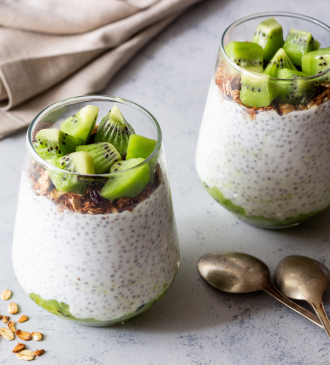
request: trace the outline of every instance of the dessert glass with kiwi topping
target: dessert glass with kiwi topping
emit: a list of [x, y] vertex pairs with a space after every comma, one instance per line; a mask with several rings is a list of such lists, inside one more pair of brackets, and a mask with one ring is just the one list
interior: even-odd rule
[[35, 117], [28, 130], [25, 159], [22, 173], [13, 243], [13, 265], [19, 283], [30, 298], [43, 308], [60, 317], [88, 325], [104, 326], [116, 323], [132, 317], [146, 310], [164, 294], [173, 282], [179, 267], [179, 252], [178, 237], [172, 205], [161, 131], [158, 122], [147, 110], [132, 102], [119, 98], [104, 96], [86, 96], [63, 100], [48, 107]]
[[239, 20], [229, 26], [223, 34], [202, 121], [196, 155], [196, 164], [198, 175], [208, 193], [224, 207], [246, 222], [262, 228], [283, 228], [299, 224], [326, 208], [330, 205], [330, 50], [330, 27], [312, 18], [291, 13], [274, 12], [253, 15]]

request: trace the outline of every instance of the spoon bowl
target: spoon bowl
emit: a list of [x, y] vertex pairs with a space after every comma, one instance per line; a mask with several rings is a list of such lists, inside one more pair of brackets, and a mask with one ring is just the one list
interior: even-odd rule
[[233, 293], [246, 293], [261, 290], [267, 287], [269, 280], [269, 270], [265, 263], [258, 259], [247, 254], [235, 252], [218, 252], [206, 255], [200, 258], [198, 262], [198, 269], [203, 278], [212, 286], [223, 291]]
[[316, 299], [318, 300], [322, 298], [324, 292], [330, 283], [330, 272], [326, 267], [316, 260], [302, 256], [288, 256], [281, 260], [276, 269], [275, 274], [275, 282], [277, 286], [282, 292], [285, 295], [292, 299], [303, 300], [310, 302]]
[[274, 287], [271, 281], [269, 269], [265, 263], [255, 257], [244, 253], [234, 252], [218, 252], [205, 255], [200, 258], [197, 264], [198, 270], [205, 281], [212, 286], [220, 290], [231, 293], [247, 293], [260, 290], [264, 290], [282, 303], [311, 321], [318, 326], [323, 327], [319, 319], [311, 313], [290, 300]]
[[324, 292], [330, 283], [330, 273], [328, 269], [319, 262], [310, 258], [302, 256], [287, 256], [278, 265], [275, 272], [275, 283], [283, 294], [292, 299], [305, 300], [313, 307], [324, 327], [330, 339], [330, 322], [325, 311], [322, 299]]

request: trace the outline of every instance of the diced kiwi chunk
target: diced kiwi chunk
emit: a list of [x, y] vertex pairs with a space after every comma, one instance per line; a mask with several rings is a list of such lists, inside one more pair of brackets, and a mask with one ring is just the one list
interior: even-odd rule
[[263, 49], [263, 59], [268, 62], [274, 55], [278, 50], [278, 49], [282, 47], [284, 42], [283, 37], [283, 30], [281, 25], [273, 18], [269, 18], [258, 25], [251, 41], [260, 45]]
[[330, 68], [330, 48], [324, 48], [317, 50], [313, 51], [306, 54], [302, 57], [302, 71], [310, 75], [317, 75], [321, 73], [322, 73]]
[[86, 144], [89, 140], [95, 126], [98, 114], [99, 108], [95, 106], [91, 105], [87, 105], [81, 109], [75, 114], [63, 121], [60, 127], [62, 131], [71, 135], [82, 140], [82, 144]]
[[67, 134], [57, 129], [52, 128], [48, 129], [43, 129], [38, 132], [35, 137], [37, 141], [33, 145], [35, 149], [39, 156], [51, 163], [57, 158], [65, 155], [69, 153], [74, 152], [77, 146], [81, 144], [81, 140]]
[[110, 170], [111, 173], [119, 173], [111, 176], [105, 185], [101, 190], [100, 195], [105, 198], [111, 200], [122, 198], [134, 198], [140, 194], [142, 190], [146, 187], [150, 179], [149, 168], [148, 164], [144, 164], [140, 166], [135, 167], [144, 161], [143, 157], [118, 162], [113, 165]]
[[270, 77], [277, 78], [279, 70], [284, 68], [292, 70], [296, 70], [296, 69], [284, 50], [284, 49], [280, 48], [273, 57], [268, 64], [263, 73], [270, 76]]
[[318, 50], [319, 49], [321, 45], [318, 40], [314, 39], [313, 46], [314, 50]]
[[285, 41], [283, 48], [291, 60], [295, 65], [301, 66], [302, 57], [307, 53], [313, 51], [315, 47], [319, 46], [319, 42], [316, 43], [311, 33], [310, 32], [302, 31], [291, 28]]
[[88, 145], [78, 146], [75, 151], [83, 151], [88, 152], [92, 155], [94, 163], [95, 169], [95, 174], [102, 174], [110, 172], [110, 167], [116, 162], [121, 160], [121, 156], [115, 147], [111, 144], [107, 142], [101, 142]]
[[240, 98], [243, 104], [253, 107], [263, 107], [267, 106], [277, 97], [278, 91], [276, 85], [271, 81], [269, 76], [262, 74], [258, 75], [256, 74], [252, 75], [248, 75], [242, 74], [241, 81], [241, 85]]
[[239, 66], [249, 71], [260, 73], [263, 71], [263, 50], [261, 46], [255, 43], [247, 42], [231, 41], [226, 45], [225, 50], [230, 59]]
[[155, 148], [157, 143], [154, 139], [150, 139], [146, 137], [135, 134], [132, 134], [129, 139], [129, 140], [126, 159], [138, 158], [142, 158], [146, 159], [152, 153]]
[[[157, 142], [154, 140], [149, 138], [134, 134], [133, 133], [130, 137], [128, 146], [126, 159], [128, 160], [134, 158], [142, 158], [147, 159], [154, 150], [156, 146]], [[153, 182], [157, 164], [158, 156], [158, 152], [149, 162], [150, 181]]]
[[125, 157], [127, 150], [130, 135], [136, 133], [132, 127], [125, 119], [119, 109], [115, 104], [110, 111], [102, 120], [99, 126], [95, 135], [94, 142], [108, 142], [112, 144], [118, 150], [122, 157]]
[[319, 82], [303, 78], [311, 76], [303, 72], [286, 69], [281, 69], [278, 74], [278, 79], [288, 79], [288, 81], [278, 80], [277, 82], [281, 89], [277, 98], [278, 103], [302, 104], [308, 104], [313, 97]]
[[61, 192], [73, 192], [82, 195], [86, 193], [88, 180], [71, 173], [74, 173], [86, 175], [91, 174], [95, 174], [94, 164], [92, 155], [88, 152], [81, 151], [79, 152], [75, 152], [59, 158], [55, 159], [55, 166], [66, 171], [59, 173], [50, 169], [48, 171], [50, 177], [57, 190]]

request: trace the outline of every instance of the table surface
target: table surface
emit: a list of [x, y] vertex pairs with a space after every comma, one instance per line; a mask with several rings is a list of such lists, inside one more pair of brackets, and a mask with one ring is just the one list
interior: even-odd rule
[[[176, 280], [166, 295], [148, 311], [121, 325], [102, 329], [79, 326], [54, 317], [32, 303], [19, 286], [13, 271], [11, 259], [11, 248], [25, 137], [24, 131], [0, 142], [0, 243], [0, 291], [9, 287], [13, 292], [13, 299], [31, 319], [20, 328], [44, 333], [44, 342], [28, 344], [30, 349], [43, 348], [48, 352], [36, 361], [40, 364], [54, 365], [71, 364], [145, 364], [149, 365], [170, 364], [248, 364], [259, 365], [270, 364], [321, 365], [329, 364], [330, 343], [325, 332], [289, 310], [263, 292], [240, 295], [228, 294], [211, 289], [200, 277], [196, 268], [197, 259], [206, 253], [226, 250], [241, 251], [257, 256], [268, 264], [272, 273], [280, 259], [289, 254], [298, 254], [314, 257], [330, 267], [329, 241], [330, 235], [330, 209], [298, 227], [286, 230], [270, 231], [254, 228], [238, 220], [212, 200], [204, 190], [196, 174], [194, 158], [200, 124], [221, 34], [230, 23], [239, 18], [251, 13], [274, 10], [272, 1], [207, 0], [190, 9], [141, 51], [129, 64], [125, 66], [102, 93], [124, 97], [143, 105], [157, 117], [162, 127], [181, 248], [181, 266]], [[277, 0], [275, 10], [294, 11], [328, 22], [330, 4], [328, 0], [318, 0], [314, 5], [308, 0], [295, 1]], [[11, 351], [15, 344], [0, 338], [0, 364], [12, 364], [16, 361]], [[0, 301], [0, 314], [5, 314], [8, 302]], [[324, 296], [326, 307], [330, 312], [330, 294]]]

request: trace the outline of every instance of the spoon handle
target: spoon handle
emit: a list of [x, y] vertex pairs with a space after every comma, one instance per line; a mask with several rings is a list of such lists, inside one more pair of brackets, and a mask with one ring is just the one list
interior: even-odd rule
[[[304, 317], [320, 327], [323, 328], [322, 321], [321, 323], [320, 319], [310, 312], [289, 299], [285, 296], [271, 284], [265, 288], [264, 289], [264, 290], [280, 302]], [[315, 309], [314, 307], [315, 311], [318, 311]]]
[[329, 319], [325, 311], [324, 306], [322, 301], [316, 304], [314, 303], [310, 303], [317, 314], [320, 320], [323, 324], [325, 330], [330, 338], [330, 324]]

